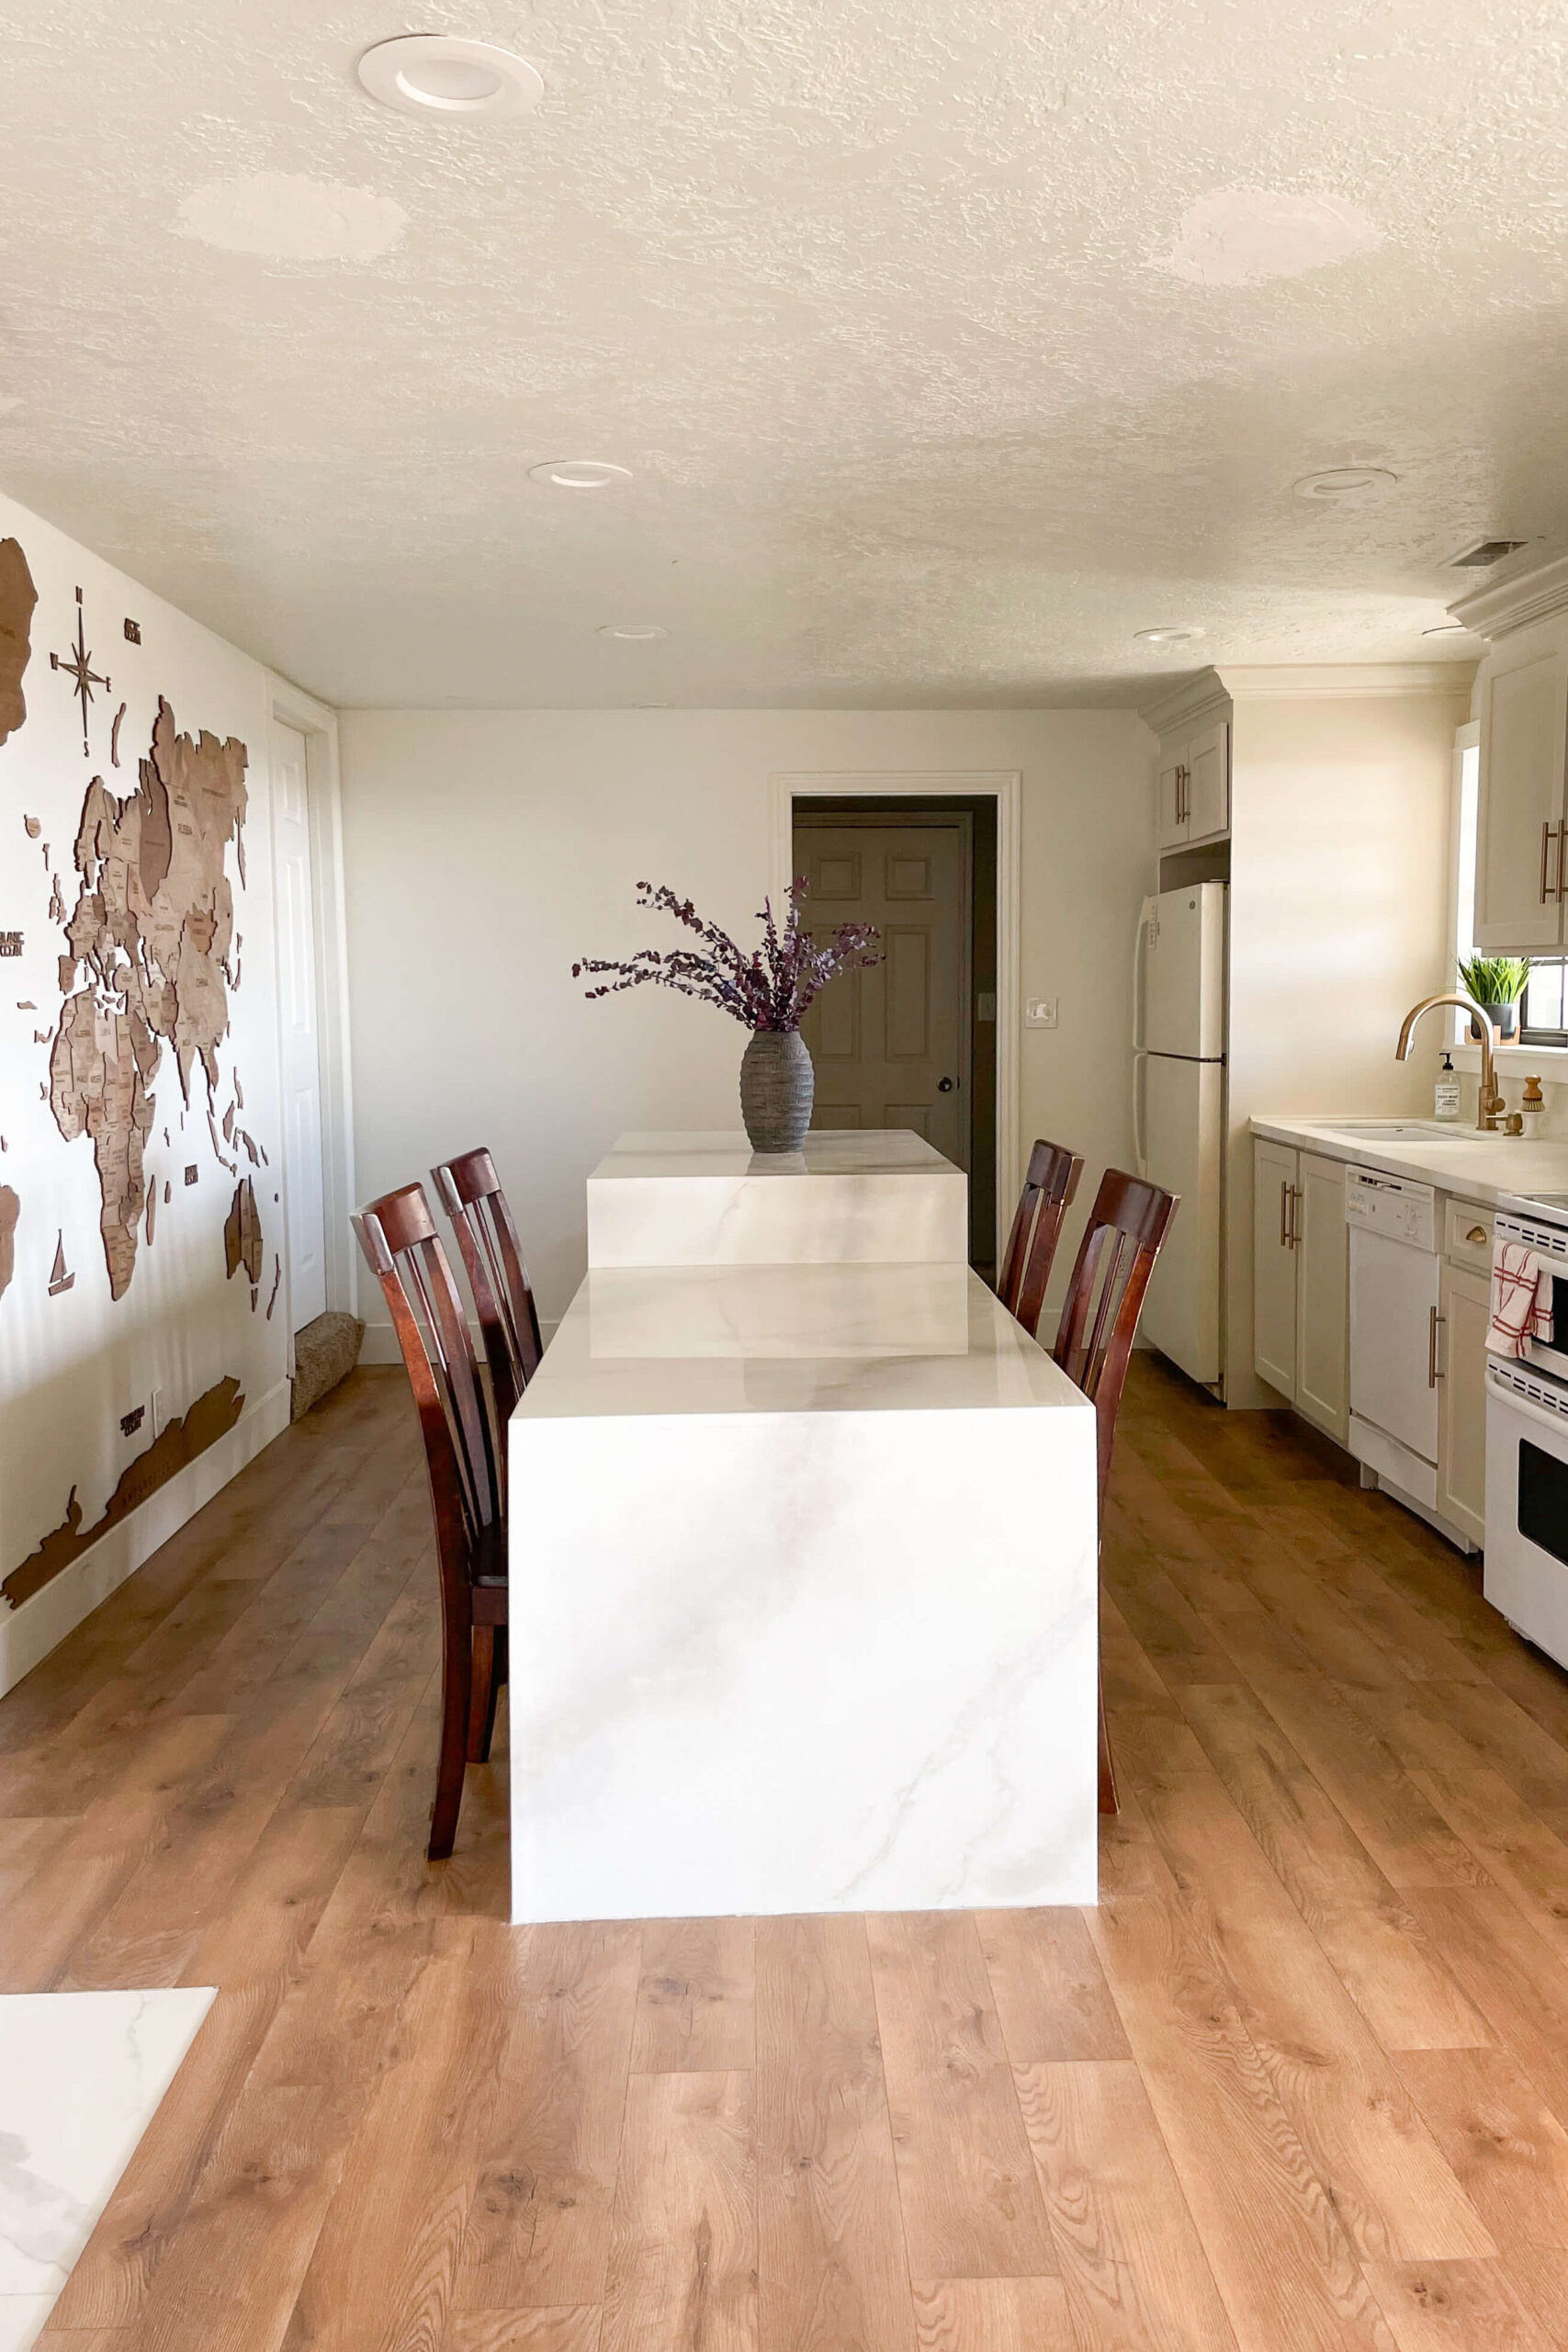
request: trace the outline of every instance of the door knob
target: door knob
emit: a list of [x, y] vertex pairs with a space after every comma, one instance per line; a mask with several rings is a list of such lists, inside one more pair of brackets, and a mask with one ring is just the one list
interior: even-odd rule
[[953, 1091], [954, 1082], [951, 1077], [944, 1076], [939, 1082], [938, 1091], [945, 1093]]

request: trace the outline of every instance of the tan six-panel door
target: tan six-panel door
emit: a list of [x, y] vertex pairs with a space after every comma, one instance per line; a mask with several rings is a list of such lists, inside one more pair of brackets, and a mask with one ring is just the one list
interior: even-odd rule
[[795, 827], [795, 870], [810, 883], [805, 918], [814, 935], [826, 939], [844, 922], [870, 922], [881, 932], [885, 963], [849, 973], [830, 983], [802, 1025], [818, 1072], [813, 1125], [830, 1128], [912, 1128], [960, 1167], [969, 1161], [969, 850], [966, 825], [888, 822], [869, 826], [819, 822]]

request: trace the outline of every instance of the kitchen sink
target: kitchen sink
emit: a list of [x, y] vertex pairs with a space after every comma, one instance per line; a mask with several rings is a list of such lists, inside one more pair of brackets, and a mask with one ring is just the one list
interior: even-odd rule
[[1385, 1141], [1406, 1139], [1463, 1141], [1508, 1139], [1497, 1132], [1477, 1130], [1472, 1123], [1414, 1119], [1364, 1120], [1322, 1120], [1312, 1121], [1313, 1125], [1342, 1135]]

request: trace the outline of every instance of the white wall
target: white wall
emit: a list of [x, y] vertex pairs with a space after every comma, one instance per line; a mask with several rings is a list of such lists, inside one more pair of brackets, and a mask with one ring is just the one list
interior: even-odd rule
[[1252, 1146], [1247, 1122], [1257, 1114], [1429, 1113], [1443, 1031], [1436, 1016], [1408, 1065], [1393, 1058], [1400, 1022], [1414, 1002], [1450, 983], [1447, 882], [1454, 733], [1468, 714], [1469, 673], [1461, 673], [1454, 693], [1237, 697], [1233, 722], [1233, 822], [1230, 917], [1230, 1043], [1226, 1236], [1227, 1401], [1248, 1407], [1280, 1401], [1252, 1373]]
[[[737, 1127], [741, 1030], [703, 1006], [652, 989], [586, 1004], [572, 959], [676, 942], [673, 926], [634, 907], [637, 881], [669, 882], [728, 930], [745, 930], [769, 886], [769, 777], [775, 772], [951, 773], [1022, 772], [1021, 992], [1061, 998], [1060, 1028], [1022, 1031], [1019, 1136], [1058, 1136], [1087, 1154], [1089, 1178], [1131, 1154], [1128, 1068], [1131, 942], [1152, 853], [1154, 739], [1132, 712], [356, 711], [343, 715], [342, 753], [357, 1182], [362, 1200], [417, 1177], [450, 1152], [489, 1143], [519, 1218], [545, 1317], [559, 1317], [584, 1270], [583, 1179], [622, 1129]], [[364, 1281], [368, 1356], [390, 1360], [391, 1334]]]
[[[11, 1685], [288, 1420], [286, 1283], [271, 1321], [265, 1312], [283, 1241], [267, 732], [272, 680], [263, 668], [14, 503], [0, 497], [0, 536], [19, 543], [38, 593], [22, 684], [27, 717], [0, 749], [0, 929], [22, 933], [23, 953], [0, 964], [0, 1182], [17, 1202], [13, 1276], [0, 1293], [0, 1579], [18, 1569], [74, 1508], [90, 1532], [125, 1474], [162, 1429], [226, 1377], [239, 1381], [244, 1403], [239, 1423], [37, 1592], [12, 1606], [0, 1595], [0, 1692]], [[217, 1144], [208, 1123], [208, 1085], [197, 1069], [187, 1109], [167, 1043], [148, 1084], [154, 1108], [142, 1171], [156, 1187], [153, 1239], [140, 1217], [134, 1263], [121, 1297], [112, 1298], [100, 1222], [103, 1204], [89, 1135], [65, 1141], [48, 1100], [51, 1054], [67, 1000], [93, 994], [99, 1017], [111, 1018], [117, 996], [59, 962], [83, 880], [74, 854], [85, 794], [95, 777], [119, 801], [136, 793], [162, 695], [181, 736], [238, 737], [248, 752], [243, 834], [224, 856], [238, 936], [238, 984], [226, 986], [231, 1027], [218, 1046]], [[253, 1180], [265, 1257], [258, 1302], [243, 1272], [227, 1278], [223, 1230], [239, 1174]], [[88, 756], [71, 678], [48, 659], [73, 645], [79, 608], [95, 670], [109, 677], [90, 706]], [[237, 1120], [267, 1156], [263, 1167], [220, 1136], [238, 1073], [244, 1098]], [[58, 1235], [74, 1281], [49, 1295]], [[120, 1419], [141, 1408], [141, 1426], [122, 1433]], [[139, 645], [125, 637], [126, 617], [140, 624]], [[110, 726], [123, 703], [117, 746]]]

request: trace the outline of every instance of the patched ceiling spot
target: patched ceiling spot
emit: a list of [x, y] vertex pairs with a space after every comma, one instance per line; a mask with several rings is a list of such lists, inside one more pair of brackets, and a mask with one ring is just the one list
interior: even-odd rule
[[398, 203], [369, 189], [287, 174], [264, 171], [205, 184], [186, 196], [180, 209], [179, 233], [224, 251], [292, 261], [370, 261], [389, 252], [400, 241], [409, 217]]
[[1175, 246], [1157, 265], [1179, 277], [1201, 285], [1241, 286], [1291, 277], [1375, 248], [1383, 243], [1383, 233], [1363, 211], [1345, 199], [1323, 193], [1290, 194], [1242, 186], [1215, 189], [1197, 200], [1183, 216]]

